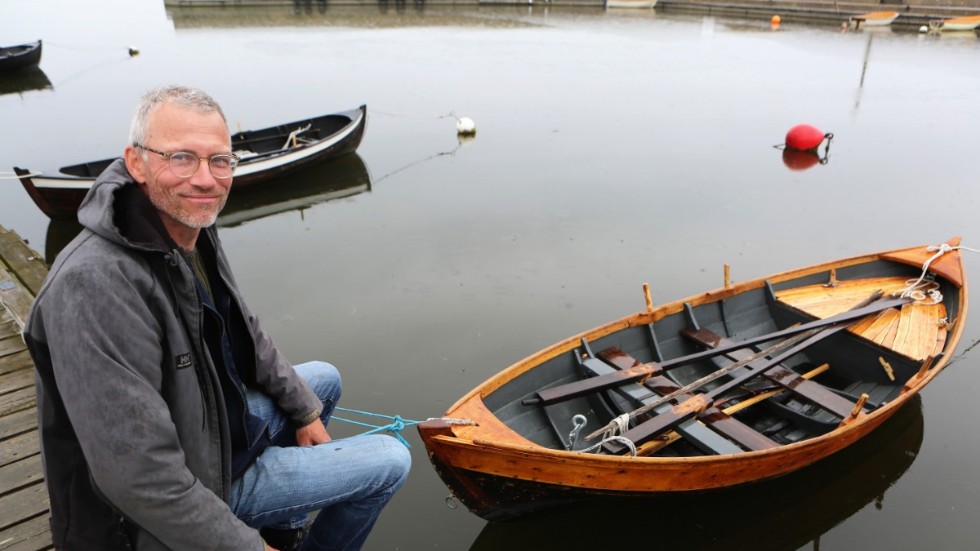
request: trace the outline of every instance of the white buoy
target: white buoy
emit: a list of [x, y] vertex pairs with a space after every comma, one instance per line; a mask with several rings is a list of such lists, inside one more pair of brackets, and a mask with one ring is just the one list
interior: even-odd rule
[[927, 33], [929, 29], [928, 28], [927, 26], [923, 25], [924, 26], [920, 26], [919, 31], [921, 33]]
[[465, 135], [474, 135], [476, 132], [476, 128], [475, 124], [473, 120], [467, 117], [463, 117], [458, 119], [457, 124], [457, 130], [458, 134]]

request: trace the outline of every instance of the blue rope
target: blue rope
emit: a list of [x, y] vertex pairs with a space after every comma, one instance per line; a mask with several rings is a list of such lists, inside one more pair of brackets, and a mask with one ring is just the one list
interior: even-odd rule
[[333, 411], [339, 411], [371, 417], [385, 418], [393, 421], [386, 425], [375, 425], [331, 415], [331, 419], [337, 420], [360, 426], [367, 427], [373, 429], [362, 433], [367, 435], [385, 431], [390, 433], [407, 447], [411, 447], [407, 440], [401, 435], [401, 431], [407, 427], [417, 425], [423, 421], [405, 420], [397, 415], [391, 416], [359, 410], [335, 407]]

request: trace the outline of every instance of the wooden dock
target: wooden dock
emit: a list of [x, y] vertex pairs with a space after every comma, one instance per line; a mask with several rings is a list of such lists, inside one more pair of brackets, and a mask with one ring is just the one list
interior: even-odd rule
[[34, 385], [34, 366], [23, 340], [22, 331], [30, 307], [48, 270], [42, 257], [33, 250], [16, 234], [0, 226], [0, 551], [36, 551], [52, 549], [48, 520], [49, 502], [43, 478], [38, 435], [36, 395]]

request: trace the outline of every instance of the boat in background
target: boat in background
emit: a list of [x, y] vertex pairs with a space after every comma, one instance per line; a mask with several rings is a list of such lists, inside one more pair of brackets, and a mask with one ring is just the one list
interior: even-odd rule
[[42, 40], [31, 43], [11, 46], [0, 46], [0, 73], [4, 73], [10, 71], [18, 71], [26, 68], [35, 67], [39, 65], [42, 53]]
[[862, 25], [869, 27], [881, 27], [890, 25], [900, 14], [894, 11], [879, 11], [877, 12], [872, 12], [851, 16], [851, 21], [855, 22], [855, 29]]
[[975, 15], [946, 19], [942, 20], [940, 28], [941, 31], [964, 31], [975, 30], [980, 24], [980, 15]]
[[[233, 227], [264, 218], [296, 210], [302, 218], [305, 209], [324, 203], [354, 196], [372, 190], [368, 168], [356, 152], [297, 170], [269, 181], [267, 185], [237, 188], [233, 185], [226, 204], [217, 217], [216, 225], [221, 228]], [[76, 217], [52, 218], [48, 225], [44, 248], [45, 261], [48, 266], [52, 266], [57, 254], [83, 230]]]
[[[233, 150], [242, 159], [234, 173], [233, 187], [237, 189], [262, 183], [305, 167], [355, 151], [361, 142], [366, 124], [367, 108], [363, 105], [356, 109], [292, 122], [256, 130], [239, 132], [231, 136]], [[112, 158], [63, 167], [56, 172], [34, 172], [25, 168], [14, 167], [14, 171], [37, 206], [50, 218], [73, 218], [79, 206], [96, 179], [116, 158]]]
[[457, 499], [486, 520], [499, 520], [570, 501], [603, 496], [637, 497], [736, 488], [795, 472], [861, 441], [912, 400], [950, 361], [966, 325], [968, 295], [959, 237], [936, 247], [918, 246], [835, 260], [732, 285], [727, 276], [724, 287], [654, 308], [647, 288], [645, 310], [567, 338], [497, 373], [453, 404], [443, 416], [417, 425], [435, 469]]
[[606, 0], [605, 7], [610, 8], [645, 9], [652, 9], [656, 4], [658, 0]]

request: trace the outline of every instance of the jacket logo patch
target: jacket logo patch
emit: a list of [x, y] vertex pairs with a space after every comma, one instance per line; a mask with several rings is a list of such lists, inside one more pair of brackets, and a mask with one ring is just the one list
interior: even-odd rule
[[192, 361], [191, 354], [185, 353], [176, 356], [176, 369], [182, 369], [191, 367]]

